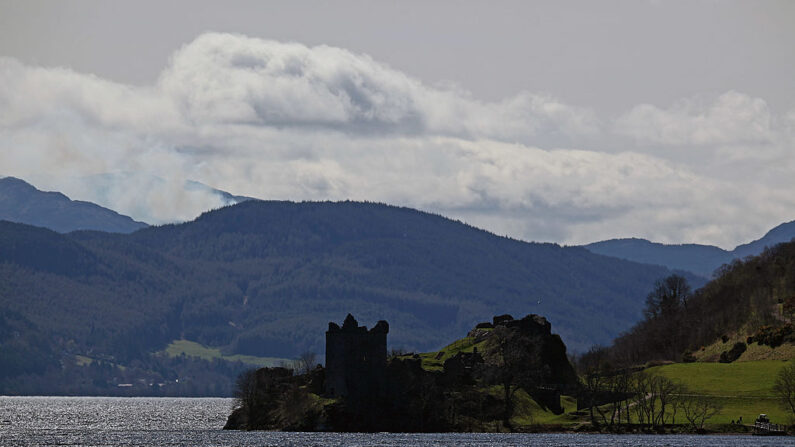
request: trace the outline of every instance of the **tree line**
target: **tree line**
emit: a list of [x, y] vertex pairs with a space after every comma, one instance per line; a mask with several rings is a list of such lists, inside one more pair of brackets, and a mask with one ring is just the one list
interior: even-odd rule
[[[746, 343], [755, 342], [774, 346], [793, 339], [792, 325], [795, 307], [795, 241], [766, 249], [761, 255], [735, 261], [718, 269], [715, 279], [694, 292], [685, 277], [675, 274], [658, 281], [646, 299], [643, 319], [614, 340], [608, 351], [610, 362], [618, 367], [641, 364], [657, 360], [684, 361], [692, 360], [691, 353], [741, 330], [747, 330], [752, 335]], [[740, 353], [744, 346], [737, 346]]]

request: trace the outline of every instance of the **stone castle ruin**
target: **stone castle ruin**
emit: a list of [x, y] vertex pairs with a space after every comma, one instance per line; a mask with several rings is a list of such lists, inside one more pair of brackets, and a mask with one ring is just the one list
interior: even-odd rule
[[364, 326], [359, 326], [357, 320], [349, 313], [340, 328], [336, 323], [330, 322], [326, 333], [325, 374], [325, 394], [330, 397], [348, 397], [354, 395], [363, 395], [375, 393], [379, 390], [384, 379], [387, 361], [387, 345], [386, 340], [389, 329], [388, 323], [381, 319], [370, 331]]
[[[512, 412], [510, 403], [489, 391], [494, 386], [502, 385], [503, 371], [521, 375], [520, 380], [512, 379], [514, 388], [520, 386], [542, 407], [558, 414], [563, 412], [560, 399], [561, 394], [573, 395], [578, 389], [578, 379], [566, 356], [566, 349], [560, 337], [550, 332], [551, 326], [545, 318], [532, 314], [516, 321], [508, 315], [498, 316], [470, 331], [466, 346], [439, 351], [436, 355], [411, 353], [387, 358], [387, 336], [390, 324], [380, 320], [372, 329], [362, 326], [349, 313], [341, 326], [331, 321], [326, 332], [325, 364], [298, 376], [287, 368], [262, 368], [254, 376], [255, 397], [231, 414], [226, 428], [355, 431], [379, 432], [482, 431], [485, 424], [510, 425], [506, 420]], [[524, 354], [507, 359], [494, 347], [505, 341]], [[282, 412], [278, 402], [290, 402], [290, 412]], [[316, 399], [322, 395], [333, 399]], [[423, 361], [431, 363], [424, 368]]]

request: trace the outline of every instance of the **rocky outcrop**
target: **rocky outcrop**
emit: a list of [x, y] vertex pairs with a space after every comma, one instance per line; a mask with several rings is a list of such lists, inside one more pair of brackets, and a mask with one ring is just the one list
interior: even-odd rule
[[578, 377], [568, 359], [566, 352], [566, 347], [559, 335], [551, 333], [551, 325], [545, 317], [534, 314], [530, 314], [518, 320], [509, 315], [494, 317], [494, 327], [503, 326], [510, 328], [514, 328], [523, 334], [533, 338], [540, 344], [540, 361], [548, 370], [545, 380], [547, 388], [551, 385], [557, 386], [560, 390], [565, 390], [578, 384]]

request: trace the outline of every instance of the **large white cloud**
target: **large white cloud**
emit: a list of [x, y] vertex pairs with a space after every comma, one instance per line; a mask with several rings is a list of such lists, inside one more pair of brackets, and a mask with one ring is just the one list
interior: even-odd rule
[[480, 102], [461, 90], [430, 87], [369, 57], [329, 46], [310, 47], [214, 33], [202, 35], [176, 52], [154, 86], [128, 86], [66, 69], [26, 66], [12, 59], [0, 59], [0, 174], [20, 176], [41, 187], [60, 190], [75, 197], [96, 202], [149, 222], [183, 220], [225, 203], [223, 197], [201, 188], [185, 188], [185, 180], [192, 179], [239, 194], [278, 199], [366, 199], [417, 207], [460, 218], [493, 231], [524, 239], [580, 243], [611, 237], [640, 236], [668, 242], [702, 242], [730, 246], [754, 237], [770, 225], [795, 218], [795, 200], [792, 196], [794, 113], [776, 117], [761, 99], [732, 91], [713, 99], [685, 99], [667, 109], [641, 104], [616, 119], [598, 117], [587, 108], [564, 104], [550, 96], [523, 92], [499, 102]]
[[175, 53], [168, 68], [160, 75], [158, 89], [173, 100], [185, 118], [197, 125], [244, 125], [278, 127], [302, 127], [333, 130], [360, 135], [396, 135], [429, 134], [528, 141], [556, 134], [561, 138], [568, 139], [595, 132], [598, 127], [595, 116], [587, 110], [562, 104], [552, 98], [524, 93], [499, 103], [482, 103], [472, 99], [465, 92], [431, 88], [408, 76], [375, 61], [368, 56], [355, 54], [343, 49], [325, 46], [310, 48], [300, 44], [275, 42], [235, 35], [214, 33], [201, 36]]
[[772, 115], [765, 101], [759, 98], [755, 98], [733, 91], [721, 95], [715, 100], [708, 104], [692, 99], [683, 99], [666, 110], [648, 104], [638, 105], [617, 120], [616, 126], [618, 132], [635, 138], [640, 142], [660, 143], [667, 145], [691, 145], [695, 146], [714, 145], [757, 144], [772, 143], [776, 135], [772, 127]]

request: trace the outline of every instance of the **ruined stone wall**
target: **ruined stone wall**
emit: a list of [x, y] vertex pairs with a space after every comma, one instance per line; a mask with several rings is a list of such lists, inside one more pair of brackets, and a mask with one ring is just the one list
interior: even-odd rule
[[334, 323], [329, 323], [329, 329], [326, 333], [326, 369], [325, 394], [334, 397], [345, 397], [358, 395], [371, 394], [377, 392], [383, 380], [386, 365], [387, 349], [386, 339], [389, 328], [388, 323], [380, 320], [369, 332], [365, 326], [360, 326], [350, 313], [341, 327]]

